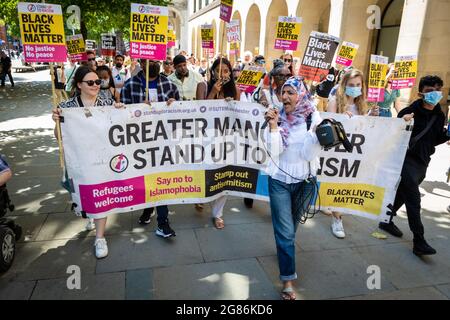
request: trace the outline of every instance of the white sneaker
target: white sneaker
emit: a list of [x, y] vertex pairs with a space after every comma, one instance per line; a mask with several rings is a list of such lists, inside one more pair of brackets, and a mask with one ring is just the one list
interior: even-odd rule
[[87, 231], [91, 231], [95, 229], [95, 226], [94, 219], [89, 218], [88, 220], [89, 220], [85, 228]]
[[342, 220], [343, 219], [337, 219], [334, 217], [332, 217], [332, 223], [331, 227], [333, 235], [338, 238], [341, 239], [345, 238], [345, 234], [343, 225]]
[[98, 260], [106, 257], [108, 254], [108, 250], [107, 243], [105, 238], [99, 238], [95, 240], [95, 245], [94, 243], [95, 249], [95, 254]]

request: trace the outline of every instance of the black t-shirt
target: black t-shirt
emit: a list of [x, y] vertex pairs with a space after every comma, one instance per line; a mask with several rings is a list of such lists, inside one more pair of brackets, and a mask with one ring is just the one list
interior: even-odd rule
[[3, 57], [5, 58], [1, 58], [0, 61], [1, 64], [3, 69], [3, 72], [8, 72], [8, 71], [11, 66], [11, 59], [8, 57]]
[[399, 112], [398, 118], [402, 118], [404, 115], [414, 113], [414, 125], [411, 138], [413, 138], [421, 133], [427, 126], [427, 125], [434, 115], [437, 117], [433, 125], [425, 135], [410, 149], [408, 149], [406, 156], [406, 160], [412, 160], [421, 165], [428, 166], [432, 156], [435, 152], [435, 147], [449, 140], [450, 139], [447, 135], [444, 129], [446, 118], [439, 104], [432, 110], [428, 110], [423, 107], [423, 99], [418, 99], [408, 107]]
[[325, 81], [323, 81], [316, 87], [316, 91], [317, 95], [324, 98], [328, 98], [329, 95], [331, 91], [335, 84], [336, 78], [334, 74], [333, 68], [332, 70], [326, 77]]

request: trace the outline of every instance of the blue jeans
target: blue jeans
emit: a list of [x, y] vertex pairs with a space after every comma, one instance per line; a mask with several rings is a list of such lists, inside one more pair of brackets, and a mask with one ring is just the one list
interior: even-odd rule
[[392, 113], [390, 109], [386, 109], [380, 108], [379, 111], [379, 116], [382, 117], [390, 117], [390, 118], [392, 117]]
[[269, 178], [269, 187], [270, 203], [274, 233], [276, 243], [278, 260], [281, 281], [288, 281], [297, 279], [295, 263], [295, 242], [296, 232], [301, 216], [308, 208], [308, 206], [314, 196], [314, 191], [313, 187], [315, 182], [307, 182], [303, 181], [295, 184], [287, 184], [275, 179]]

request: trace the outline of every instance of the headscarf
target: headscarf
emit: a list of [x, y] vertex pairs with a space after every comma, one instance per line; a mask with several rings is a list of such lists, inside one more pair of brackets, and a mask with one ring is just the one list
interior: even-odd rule
[[290, 134], [290, 130], [294, 127], [306, 123], [307, 118], [316, 110], [312, 97], [309, 91], [304, 83], [303, 78], [299, 77], [290, 77], [283, 86], [282, 91], [283, 91], [285, 87], [289, 86], [295, 89], [299, 95], [297, 103], [294, 111], [288, 114], [283, 107], [280, 113], [280, 132], [282, 137], [282, 141], [285, 148], [289, 147], [288, 146], [288, 139]]

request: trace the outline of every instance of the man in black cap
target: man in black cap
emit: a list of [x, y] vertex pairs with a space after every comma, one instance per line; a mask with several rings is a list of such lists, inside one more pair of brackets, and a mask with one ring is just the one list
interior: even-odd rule
[[197, 72], [188, 70], [186, 57], [183, 55], [176, 55], [173, 61], [175, 72], [168, 77], [169, 80], [176, 85], [180, 94], [182, 100], [195, 100], [197, 87], [198, 83], [203, 82], [203, 77]]

